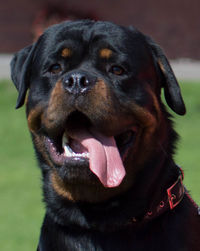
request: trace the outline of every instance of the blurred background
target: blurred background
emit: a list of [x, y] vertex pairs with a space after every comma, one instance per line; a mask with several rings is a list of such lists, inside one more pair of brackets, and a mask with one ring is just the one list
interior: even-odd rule
[[96, 20], [106, 20], [125, 25], [133, 25], [143, 32], [151, 36], [164, 50], [171, 63], [180, 84], [187, 109], [187, 114], [182, 117], [174, 115], [175, 125], [181, 137], [177, 149], [176, 161], [183, 169], [185, 173], [184, 182], [197, 203], [200, 203], [200, 135], [199, 131], [200, 123], [200, 45], [200, 19], [199, 14], [200, 0], [170, 0], [166, 1], [160, 0], [149, 1], [141, 0], [57, 0], [7, 0], [1, 2], [0, 9], [0, 124], [0, 201], [0, 250], [5, 251], [23, 251], [36, 250], [37, 243], [44, 212], [44, 207], [42, 199], [40, 172], [36, 162], [26, 123], [24, 107], [18, 110], [14, 109], [17, 96], [16, 91], [10, 80], [9, 62], [15, 52], [36, 40], [45, 28], [52, 24], [65, 20], [71, 20], [88, 18]]

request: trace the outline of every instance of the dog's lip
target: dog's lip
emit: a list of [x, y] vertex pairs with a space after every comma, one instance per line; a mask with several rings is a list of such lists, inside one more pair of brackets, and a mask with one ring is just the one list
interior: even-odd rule
[[89, 157], [87, 153], [82, 154], [78, 153], [72, 153], [71, 156], [67, 155], [65, 149], [60, 150], [57, 148], [61, 148], [56, 146], [57, 144], [56, 142], [48, 137], [46, 137], [45, 144], [48, 152], [53, 163], [57, 165], [57, 166], [61, 166], [65, 165], [69, 162], [85, 162], [85, 164], [88, 164], [89, 162]]
[[136, 138], [137, 132], [137, 127], [135, 126], [130, 129], [114, 137], [119, 151], [122, 159], [124, 159], [129, 148], [133, 145]]

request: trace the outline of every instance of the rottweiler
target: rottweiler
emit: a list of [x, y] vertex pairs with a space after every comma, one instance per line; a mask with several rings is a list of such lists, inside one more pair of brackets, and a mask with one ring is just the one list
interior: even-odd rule
[[[192, 201], [183, 183], [183, 173], [180, 167], [175, 164], [173, 157], [178, 136], [173, 127], [172, 117], [167, 110], [167, 105], [177, 114], [184, 115], [186, 111], [177, 80], [163, 51], [151, 38], [132, 27], [123, 27], [109, 22], [86, 20], [82, 21], [69, 21], [49, 27], [36, 42], [15, 54], [11, 63], [11, 73], [12, 79], [19, 93], [16, 108], [21, 107], [25, 102], [28, 125], [42, 175], [44, 199], [46, 210], [37, 251], [74, 251], [78, 250], [95, 251], [148, 250], [193, 251], [200, 250], [200, 219], [198, 206]], [[161, 99], [164, 90], [165, 105]]]

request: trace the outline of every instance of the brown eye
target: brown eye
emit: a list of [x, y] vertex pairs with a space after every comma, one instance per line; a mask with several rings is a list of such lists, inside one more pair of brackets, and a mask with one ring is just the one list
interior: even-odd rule
[[118, 66], [114, 66], [111, 68], [111, 72], [116, 75], [122, 75], [124, 73], [124, 69], [122, 67]]
[[55, 64], [51, 66], [49, 71], [53, 74], [57, 74], [61, 72], [62, 70], [61, 65], [59, 64]]

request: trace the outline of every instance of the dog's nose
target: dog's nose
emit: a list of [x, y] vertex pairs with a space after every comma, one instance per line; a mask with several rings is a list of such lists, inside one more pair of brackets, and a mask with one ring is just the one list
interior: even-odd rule
[[64, 77], [63, 82], [64, 88], [71, 94], [76, 94], [74, 95], [82, 94], [86, 92], [94, 85], [95, 81], [94, 79], [90, 77], [86, 74], [85, 73], [77, 72], [78, 73], [74, 73], [68, 74], [68, 75]]

